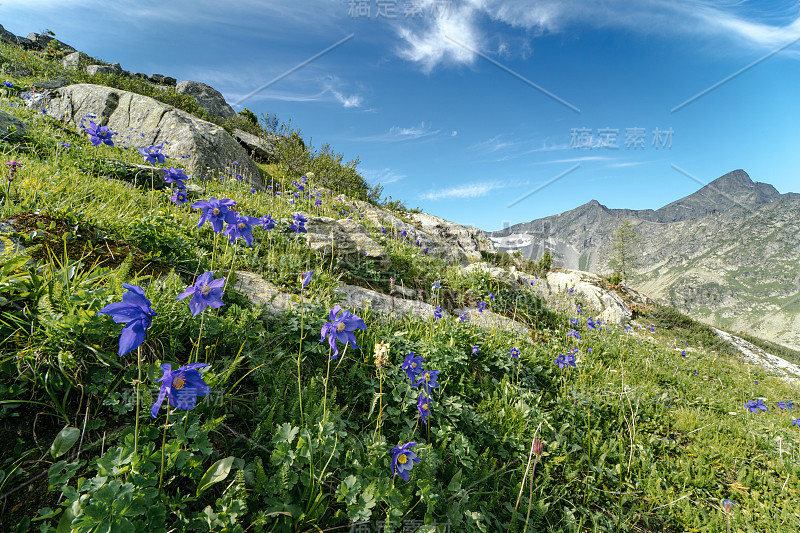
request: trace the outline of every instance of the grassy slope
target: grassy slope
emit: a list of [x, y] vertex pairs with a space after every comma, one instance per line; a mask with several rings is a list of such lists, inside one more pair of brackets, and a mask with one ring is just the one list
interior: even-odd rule
[[[310, 199], [253, 195], [235, 179], [205, 184], [206, 196], [233, 198], [243, 213], [285, 220], [269, 233], [254, 229], [255, 246], [233, 245], [197, 225], [198, 212], [172, 205], [164, 193], [133, 188], [98, 177], [92, 169], [96, 157], [112, 156], [138, 162], [137, 154], [104, 147], [97, 150], [44, 117], [8, 108], [34, 126], [27, 142], [3, 146], [7, 156], [24, 164], [14, 185], [16, 204], [3, 204], [0, 219], [23, 218], [20, 213], [39, 213], [41, 226], [24, 242], [41, 261], [0, 275], [0, 421], [3, 425], [0, 461], [2, 531], [36, 517], [60, 513], [39, 522], [82, 532], [113, 525], [121, 530], [309, 531], [361, 522], [390, 521], [397, 531], [412, 523], [451, 524], [451, 531], [523, 531], [574, 531], [726, 531], [720, 500], [736, 500], [730, 528], [743, 531], [796, 531], [800, 526], [796, 502], [800, 499], [800, 428], [791, 427], [792, 412], [779, 410], [777, 402], [796, 398], [796, 387], [712, 350], [711, 341], [677, 321], [658, 318], [656, 329], [588, 331], [569, 294], [554, 296], [547, 312], [535, 309], [536, 299], [515, 287], [477, 275], [466, 277], [392, 235], [369, 229], [389, 250], [396, 270], [385, 274], [313, 255], [288, 229], [288, 217], [299, 209], [338, 217], [346, 207], [329, 198], [317, 209]], [[534, 345], [510, 332], [481, 329], [451, 317], [437, 322], [363, 315], [368, 329], [356, 334], [360, 347], [329, 363], [327, 345], [316, 342], [340, 280], [383, 288], [388, 274], [402, 284], [426, 290], [426, 300], [470, 303], [497, 295], [490, 309], [527, 318], [537, 334]], [[164, 360], [180, 366], [195, 358], [212, 364], [205, 376], [213, 393], [193, 411], [161, 410], [159, 419], [149, 417], [150, 394], [144, 401], [134, 450], [136, 355], [115, 356], [120, 327], [95, 312], [122, 296], [122, 281], [143, 285], [158, 314], [141, 349], [143, 388], [155, 395]], [[185, 303], [174, 299], [198, 274], [212, 268], [231, 279], [236, 270], [251, 270], [297, 294], [299, 273], [312, 268], [316, 274], [304, 294], [315, 302], [298, 312], [267, 319], [227, 286], [223, 307], [192, 318]], [[426, 368], [442, 371], [433, 393], [430, 429], [420, 422], [416, 409], [417, 393], [399, 366], [410, 350], [426, 358]], [[391, 447], [411, 440], [420, 459], [408, 483], [390, 475]], [[82, 430], [84, 439], [56, 460], [48, 449], [65, 424]], [[235, 457], [224, 480], [201, 490], [207, 469], [225, 457]], [[110, 251], [123, 244], [136, 248], [136, 255], [110, 270]], [[391, 344], [389, 366], [377, 369], [371, 353], [379, 341]], [[578, 367], [560, 370], [552, 361], [572, 347], [578, 347]], [[532, 475], [527, 468], [534, 433], [546, 443]], [[750, 415], [743, 403], [762, 396], [770, 410]], [[581, 341], [566, 335], [573, 317], [581, 319]], [[47, 471], [52, 491], [26, 482]], [[271, 176], [287, 184], [294, 178], [271, 166]], [[508, 356], [515, 345], [522, 351], [519, 365]], [[427, 288], [440, 278], [444, 289], [431, 295]]]

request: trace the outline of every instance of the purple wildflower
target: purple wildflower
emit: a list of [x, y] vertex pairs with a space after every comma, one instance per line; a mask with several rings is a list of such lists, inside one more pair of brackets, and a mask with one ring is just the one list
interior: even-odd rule
[[168, 156], [163, 153], [163, 142], [157, 145], [153, 145], [146, 147], [140, 147], [136, 150], [144, 157], [144, 161], [152, 165], [159, 164], [163, 164]]
[[245, 240], [248, 246], [251, 246], [253, 242], [252, 229], [252, 224], [259, 222], [258, 218], [247, 216], [240, 213], [233, 213], [232, 219], [228, 223], [223, 234], [228, 237], [230, 242], [233, 243], [240, 238]]
[[340, 305], [335, 305], [329, 312], [329, 320], [322, 328], [320, 342], [324, 341], [327, 335], [329, 344], [333, 351], [332, 359], [338, 358], [339, 350], [338, 352], [337, 341], [346, 345], [351, 344], [353, 348], [358, 349], [354, 333], [355, 329], [366, 330], [366, 325], [361, 318], [347, 310], [343, 310]]
[[115, 323], [127, 323], [122, 330], [119, 340], [119, 348], [118, 355], [123, 356], [142, 344], [146, 337], [146, 330], [150, 327], [152, 320], [157, 314], [152, 310], [151, 303], [145, 296], [143, 289], [137, 285], [123, 284], [121, 285], [129, 291], [122, 295], [122, 302], [113, 303], [106, 306], [96, 314], [110, 315]]
[[185, 190], [177, 189], [174, 194], [169, 199], [177, 205], [180, 206], [188, 202], [188, 198], [187, 194]]
[[564, 369], [564, 368], [569, 366], [576, 367], [575, 361], [575, 357], [571, 354], [567, 354], [565, 355], [560, 355], [556, 358], [555, 363], [560, 369]]
[[414, 442], [408, 442], [407, 444], [393, 448], [391, 451], [392, 458], [391, 463], [391, 470], [393, 475], [399, 475], [404, 481], [409, 482], [409, 473], [415, 463], [419, 463], [421, 461], [414, 452], [410, 450], [411, 447], [419, 445]]
[[208, 201], [197, 201], [190, 207], [204, 210], [198, 222], [198, 228], [202, 226], [206, 221], [210, 222], [215, 233], [220, 233], [223, 228], [223, 223], [231, 224], [234, 219], [234, 212], [230, 211], [229, 208], [235, 206], [236, 202], [230, 199], [223, 199], [219, 200], [212, 196]]
[[426, 424], [428, 423], [429, 409], [429, 398], [425, 391], [421, 391], [418, 400], [417, 405], [418, 411], [422, 420]]
[[190, 310], [195, 317], [209, 306], [214, 308], [218, 308], [224, 305], [222, 299], [226, 278], [221, 278], [213, 281], [213, 271], [208, 271], [198, 277], [194, 285], [190, 286], [181, 294], [176, 297], [179, 301], [191, 295], [192, 297], [189, 303]]
[[156, 418], [165, 397], [169, 397], [169, 402], [173, 407], [185, 410], [193, 409], [197, 403], [197, 397], [204, 397], [210, 392], [210, 388], [203, 380], [197, 369], [211, 366], [205, 363], [191, 363], [172, 372], [170, 363], [165, 363], [160, 366], [164, 375], [157, 381], [161, 382], [161, 388], [158, 398], [151, 408], [151, 415]]
[[100, 127], [90, 120], [90, 126], [84, 128], [85, 133], [89, 134], [91, 143], [94, 146], [98, 146], [102, 143], [112, 147], [114, 146], [112, 136], [117, 134], [117, 132], [111, 132], [107, 126]]
[[510, 355], [511, 359], [519, 359], [520, 352], [517, 347], [510, 349]]
[[408, 379], [413, 381], [422, 371], [422, 364], [426, 360], [421, 356], [414, 355], [414, 352], [409, 352], [405, 357], [404, 361], [401, 365], [401, 367], [406, 373]]

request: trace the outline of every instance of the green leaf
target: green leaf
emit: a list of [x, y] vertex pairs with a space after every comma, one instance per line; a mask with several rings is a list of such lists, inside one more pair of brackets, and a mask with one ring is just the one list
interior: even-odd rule
[[22, 255], [18, 255], [4, 262], [2, 269], [2, 274], [9, 274], [25, 265], [31, 258], [28, 256]]
[[50, 451], [53, 458], [57, 458], [65, 454], [78, 440], [80, 436], [80, 430], [73, 427], [64, 427], [57, 436], [51, 446]]
[[71, 524], [75, 517], [71, 507], [67, 507], [64, 511], [56, 529], [56, 533], [69, 533], [72, 531]]
[[217, 462], [208, 469], [201, 479], [197, 489], [197, 497], [212, 485], [225, 479], [228, 475], [231, 469], [235, 457], [228, 457], [217, 461]]

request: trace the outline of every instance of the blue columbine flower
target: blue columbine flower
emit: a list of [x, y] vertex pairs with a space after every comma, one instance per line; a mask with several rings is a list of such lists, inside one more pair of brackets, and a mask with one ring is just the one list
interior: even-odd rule
[[84, 128], [85, 133], [89, 134], [91, 143], [94, 146], [98, 146], [102, 143], [112, 147], [114, 146], [112, 136], [117, 134], [117, 132], [111, 132], [107, 126], [100, 127], [90, 120], [90, 126]]
[[424, 370], [419, 376], [419, 380], [411, 386], [417, 387], [421, 384], [425, 385], [425, 390], [429, 392], [430, 389], [438, 387], [438, 381], [437, 381], [440, 371], [432, 370]]
[[459, 315], [459, 319], [463, 324], [463, 322], [467, 322], [469, 321], [469, 317], [466, 311], [464, 311]]
[[151, 415], [156, 418], [165, 397], [169, 397], [169, 402], [173, 407], [185, 410], [193, 409], [197, 403], [197, 397], [204, 397], [210, 392], [210, 388], [203, 380], [197, 369], [211, 366], [205, 363], [191, 363], [172, 372], [170, 363], [165, 363], [160, 366], [164, 375], [157, 381], [161, 382], [161, 388], [158, 398], [151, 408]]
[[168, 156], [163, 153], [163, 142], [157, 145], [153, 145], [146, 147], [140, 147], [136, 150], [144, 157], [144, 161], [152, 165], [159, 164], [163, 164]]
[[406, 373], [408, 379], [413, 381], [422, 371], [422, 364], [426, 360], [421, 356], [414, 355], [414, 352], [409, 352], [405, 357], [404, 361], [401, 365], [401, 367]]
[[431, 288], [432, 292], [434, 290], [437, 290], [441, 288], [441, 282], [440, 280], [436, 280], [436, 281], [432, 283]]
[[482, 313], [486, 308], [486, 303], [481, 301], [482, 302], [478, 302], [477, 307], [479, 312]]
[[179, 295], [176, 299], [181, 300], [191, 295], [192, 297], [189, 304], [190, 310], [195, 317], [209, 306], [214, 308], [218, 308], [224, 305], [222, 299], [226, 278], [221, 278], [217, 280], [213, 280], [213, 271], [208, 271], [198, 277], [194, 285], [187, 287], [186, 291]]
[[366, 330], [366, 325], [361, 318], [347, 310], [343, 310], [340, 305], [336, 305], [329, 311], [329, 322], [322, 326], [320, 342], [324, 340], [327, 335], [329, 344], [333, 351], [332, 359], [338, 358], [338, 353], [337, 341], [346, 345], [351, 344], [353, 348], [358, 349], [354, 333], [355, 329]]
[[230, 242], [233, 243], [238, 239], [244, 239], [249, 247], [253, 244], [252, 225], [259, 222], [260, 219], [244, 215], [240, 213], [233, 213], [232, 220], [228, 222], [228, 223], [223, 234], [228, 237]]
[[421, 391], [418, 399], [417, 406], [420, 416], [425, 424], [427, 425], [428, 421], [429, 411], [429, 398], [425, 391]]
[[314, 272], [315, 271], [311, 270], [306, 272], [302, 275], [301, 282], [301, 290], [305, 289], [306, 287], [310, 282], [313, 276]]
[[269, 214], [261, 218], [260, 221], [261, 225], [264, 230], [270, 230], [274, 228], [275, 226], [275, 222]]
[[587, 329], [591, 330], [596, 328], [596, 325], [599, 325], [599, 322], [596, 324], [592, 317], [589, 317], [587, 320]]
[[479, 347], [478, 345], [474, 345], [472, 348], [472, 355], [477, 355], [479, 352]]
[[495, 295], [491, 292], [489, 292], [488, 296], [491, 301], [496, 301], [496, 299]]
[[441, 319], [443, 315], [443, 311], [442, 308], [437, 306], [434, 310], [434, 319], [436, 320]]
[[556, 359], [554, 363], [559, 366], [560, 369], [563, 369], [568, 366], [574, 367], [576, 366], [575, 361], [575, 357], [571, 354], [567, 354], [565, 355], [559, 355]]
[[735, 505], [737, 505], [736, 502], [732, 501], [728, 499], [723, 499], [721, 502], [722, 509], [725, 514], [730, 514], [730, 513]]
[[511, 359], [519, 359], [519, 355], [520, 353], [517, 347], [510, 349], [510, 355]]
[[122, 295], [122, 302], [113, 303], [106, 306], [97, 313], [111, 316], [112, 320], [117, 323], [127, 323], [122, 330], [119, 340], [119, 348], [118, 355], [123, 356], [142, 344], [146, 337], [146, 330], [150, 327], [152, 320], [157, 314], [152, 310], [151, 303], [145, 296], [143, 289], [137, 285], [123, 284], [121, 285], [129, 291]]
[[207, 221], [210, 222], [215, 233], [220, 233], [223, 228], [223, 223], [230, 224], [234, 218], [234, 212], [230, 211], [229, 208], [235, 206], [236, 202], [230, 199], [223, 199], [219, 200], [212, 196], [208, 201], [198, 201], [191, 205], [192, 208], [200, 209], [203, 211], [198, 223], [198, 229]]
[[760, 398], [753, 401], [750, 401], [745, 404], [745, 408], [747, 408], [751, 413], [755, 413], [759, 411], [763, 412], [767, 410], [767, 407]]
[[577, 319], [570, 318], [569, 320], [570, 324], [574, 327], [577, 327], [579, 323]]
[[169, 199], [177, 205], [180, 206], [188, 202], [188, 198], [187, 194], [185, 190], [177, 189], [174, 194]]
[[307, 221], [308, 220], [299, 213], [295, 213], [292, 218], [293, 218], [294, 223], [288, 228], [296, 233], [294, 234], [303, 233], [308, 233], [304, 226]]
[[393, 448], [391, 451], [392, 458], [391, 463], [391, 467], [392, 475], [399, 475], [404, 481], [409, 482], [409, 473], [415, 463], [419, 463], [421, 461], [414, 452], [410, 450], [411, 447], [419, 445], [414, 442], [408, 442], [407, 444]]
[[184, 173], [182, 169], [170, 167], [169, 169], [165, 168], [163, 169], [165, 173], [164, 179], [166, 183], [173, 185], [178, 188], [182, 189], [186, 187], [185, 186], [184, 181], [190, 178]]

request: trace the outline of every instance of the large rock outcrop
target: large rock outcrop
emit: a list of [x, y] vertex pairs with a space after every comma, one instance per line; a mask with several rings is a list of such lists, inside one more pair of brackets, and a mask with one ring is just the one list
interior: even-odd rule
[[[135, 133], [136, 142], [131, 148], [165, 142], [170, 156], [182, 162], [190, 175], [197, 179], [203, 180], [227, 174], [239, 173], [257, 189], [263, 190], [263, 181], [259, 169], [238, 142], [221, 127], [148, 97], [134, 93], [92, 84], [76, 84], [56, 90], [37, 103], [36, 107], [46, 110], [49, 116], [78, 126], [87, 115], [94, 114], [96, 123], [107, 126], [112, 130], [120, 133], [115, 142], [120, 142], [129, 131]], [[178, 159], [183, 155], [188, 155], [188, 159]]]
[[389, 257], [383, 248], [370, 238], [365, 228], [353, 220], [347, 219], [337, 220], [327, 217], [309, 217], [305, 227], [307, 231], [306, 235], [307, 243], [312, 250], [323, 255], [333, 255], [344, 258], [354, 267], [366, 259], [373, 261], [377, 269], [387, 270], [391, 264]]
[[411, 213], [408, 218], [416, 225], [435, 240], [444, 244], [445, 248], [449, 250], [451, 254], [457, 256], [462, 263], [481, 260], [481, 252], [497, 253], [495, 247], [482, 231], [476, 228], [463, 226], [446, 220], [436, 216], [423, 213]]
[[600, 313], [600, 317], [603, 321], [608, 323], [625, 324], [632, 316], [632, 310], [616, 292], [605, 290], [599, 286], [600, 278], [595, 274], [577, 271], [548, 272], [547, 281], [550, 290], [561, 291], [572, 289], [574, 293], [582, 294], [586, 299], [588, 304]]
[[196, 99], [200, 107], [207, 111], [210, 116], [226, 119], [235, 116], [236, 112], [225, 100], [222, 94], [213, 88], [203, 83], [192, 81], [182, 81], [176, 84], [176, 92], [189, 95]]

